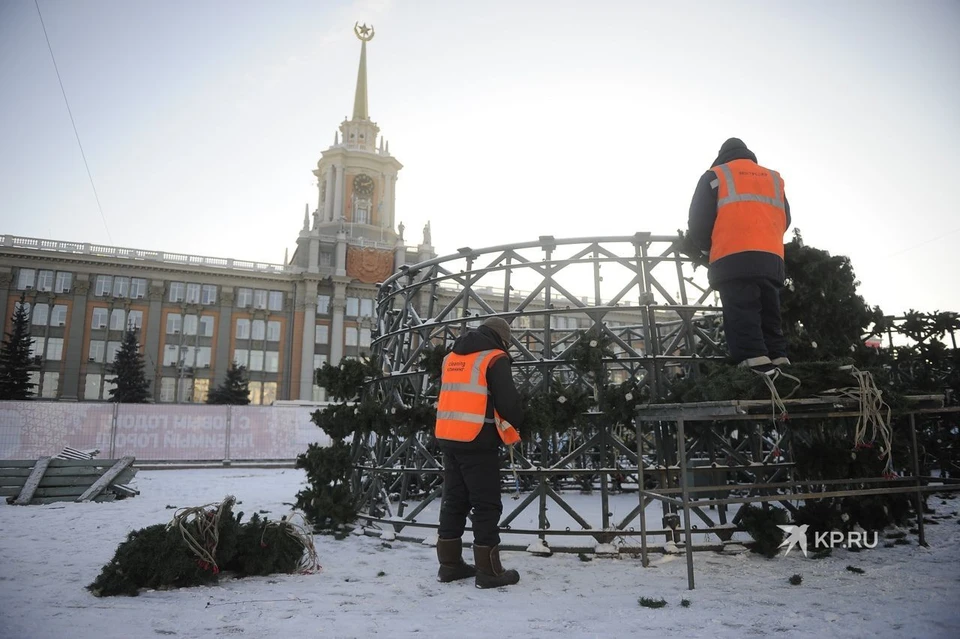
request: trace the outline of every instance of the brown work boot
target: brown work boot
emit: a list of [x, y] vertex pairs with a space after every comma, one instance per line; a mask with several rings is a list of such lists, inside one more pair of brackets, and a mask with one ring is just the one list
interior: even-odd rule
[[477, 571], [473, 565], [466, 564], [462, 558], [462, 541], [459, 537], [454, 539], [438, 539], [436, 548], [440, 566], [437, 578], [439, 582], [445, 583], [475, 576]]
[[477, 588], [492, 588], [515, 584], [519, 582], [519, 573], [515, 570], [504, 570], [501, 564], [498, 546], [491, 547], [474, 545], [474, 556], [477, 568], [475, 584]]

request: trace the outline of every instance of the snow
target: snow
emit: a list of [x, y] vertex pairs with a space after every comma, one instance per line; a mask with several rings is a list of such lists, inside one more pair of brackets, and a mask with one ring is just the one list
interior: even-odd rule
[[[520, 570], [520, 584], [499, 590], [477, 590], [470, 581], [437, 584], [435, 550], [427, 544], [404, 541], [387, 536], [351, 535], [340, 541], [320, 534], [314, 537], [323, 571], [313, 574], [222, 580], [219, 586], [142, 593], [139, 597], [95, 598], [85, 589], [131, 530], [171, 520], [175, 507], [204, 505], [234, 494], [247, 514], [266, 509], [274, 520], [287, 513], [305, 479], [298, 469], [226, 469], [141, 471], [134, 482], [141, 495], [112, 503], [0, 506], [0, 637], [7, 639], [172, 637], [181, 638], [292, 636], [299, 637], [481, 637], [513, 635], [528, 637], [745, 637], [960, 637], [960, 526], [954, 515], [927, 527], [928, 549], [912, 544], [855, 553], [837, 549], [825, 560], [804, 559], [799, 553], [767, 560], [752, 553], [695, 553], [696, 591], [687, 591], [685, 555], [652, 554], [649, 568], [643, 568], [637, 555], [621, 553], [620, 558], [593, 558], [560, 551], [547, 558], [520, 551], [502, 552], [504, 566]], [[933, 494], [928, 502], [943, 516], [960, 510], [960, 496], [945, 501]], [[641, 596], [666, 599], [666, 608], [641, 608], [636, 601]], [[804, 576], [801, 586], [790, 586], [787, 580], [795, 572]], [[849, 564], [864, 569], [863, 575], [845, 570]], [[578, 539], [593, 546], [592, 537]], [[663, 548], [662, 538], [650, 544]]]

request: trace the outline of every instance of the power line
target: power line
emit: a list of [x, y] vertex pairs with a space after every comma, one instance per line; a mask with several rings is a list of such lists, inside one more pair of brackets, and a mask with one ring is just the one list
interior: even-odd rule
[[886, 259], [908, 252], [925, 245], [942, 239], [955, 233], [960, 232], [960, 227], [959, 227], [952, 230], [914, 245], [897, 251], [886, 256]]
[[40, 8], [37, 0], [35, 0], [35, 4], [48, 48], [56, 73], [61, 90], [70, 119], [88, 176], [104, 226], [109, 242], [113, 244], [112, 236], [111, 236], [98, 194], [77, 129], [65, 91], [49, 38], [47, 33]]

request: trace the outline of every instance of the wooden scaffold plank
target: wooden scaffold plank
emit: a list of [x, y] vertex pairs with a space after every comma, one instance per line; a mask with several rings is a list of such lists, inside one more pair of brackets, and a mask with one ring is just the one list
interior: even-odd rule
[[118, 461], [86, 491], [76, 499], [76, 502], [88, 502], [99, 496], [117, 477], [120, 473], [134, 462], [135, 458], [132, 456], [127, 456]]
[[14, 505], [29, 505], [38, 487], [51, 461], [51, 457], [41, 457], [36, 462], [31, 473], [28, 477], [19, 495], [13, 502]]

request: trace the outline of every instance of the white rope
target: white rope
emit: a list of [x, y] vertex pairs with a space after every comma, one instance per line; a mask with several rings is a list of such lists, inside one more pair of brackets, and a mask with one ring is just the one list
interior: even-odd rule
[[301, 574], [309, 574], [313, 572], [322, 570], [314, 543], [313, 535], [308, 531], [306, 521], [302, 513], [294, 511], [291, 515], [282, 517], [279, 522], [268, 522], [261, 536], [261, 545], [268, 528], [276, 528], [299, 543], [303, 548], [303, 553], [298, 563], [297, 572]]
[[[204, 506], [179, 509], [166, 529], [175, 527], [179, 530], [184, 541], [192, 552], [199, 558], [201, 567], [205, 569], [209, 565], [214, 574], [219, 573], [219, 567], [216, 562], [216, 553], [219, 540], [219, 523], [225, 509], [235, 503], [235, 497], [229, 495], [221, 502], [208, 504]], [[191, 530], [192, 524], [195, 524], [200, 539], [195, 538]]]
[[[838, 394], [858, 401], [859, 406], [857, 423], [855, 427], [854, 442], [855, 448], [871, 448], [876, 441], [881, 441], [880, 457], [885, 459], [884, 474], [893, 475], [892, 448], [891, 408], [883, 401], [882, 393], [869, 371], [861, 371], [851, 365], [848, 370], [857, 381], [857, 387], [837, 389]], [[840, 369], [846, 370], [847, 366]]]

